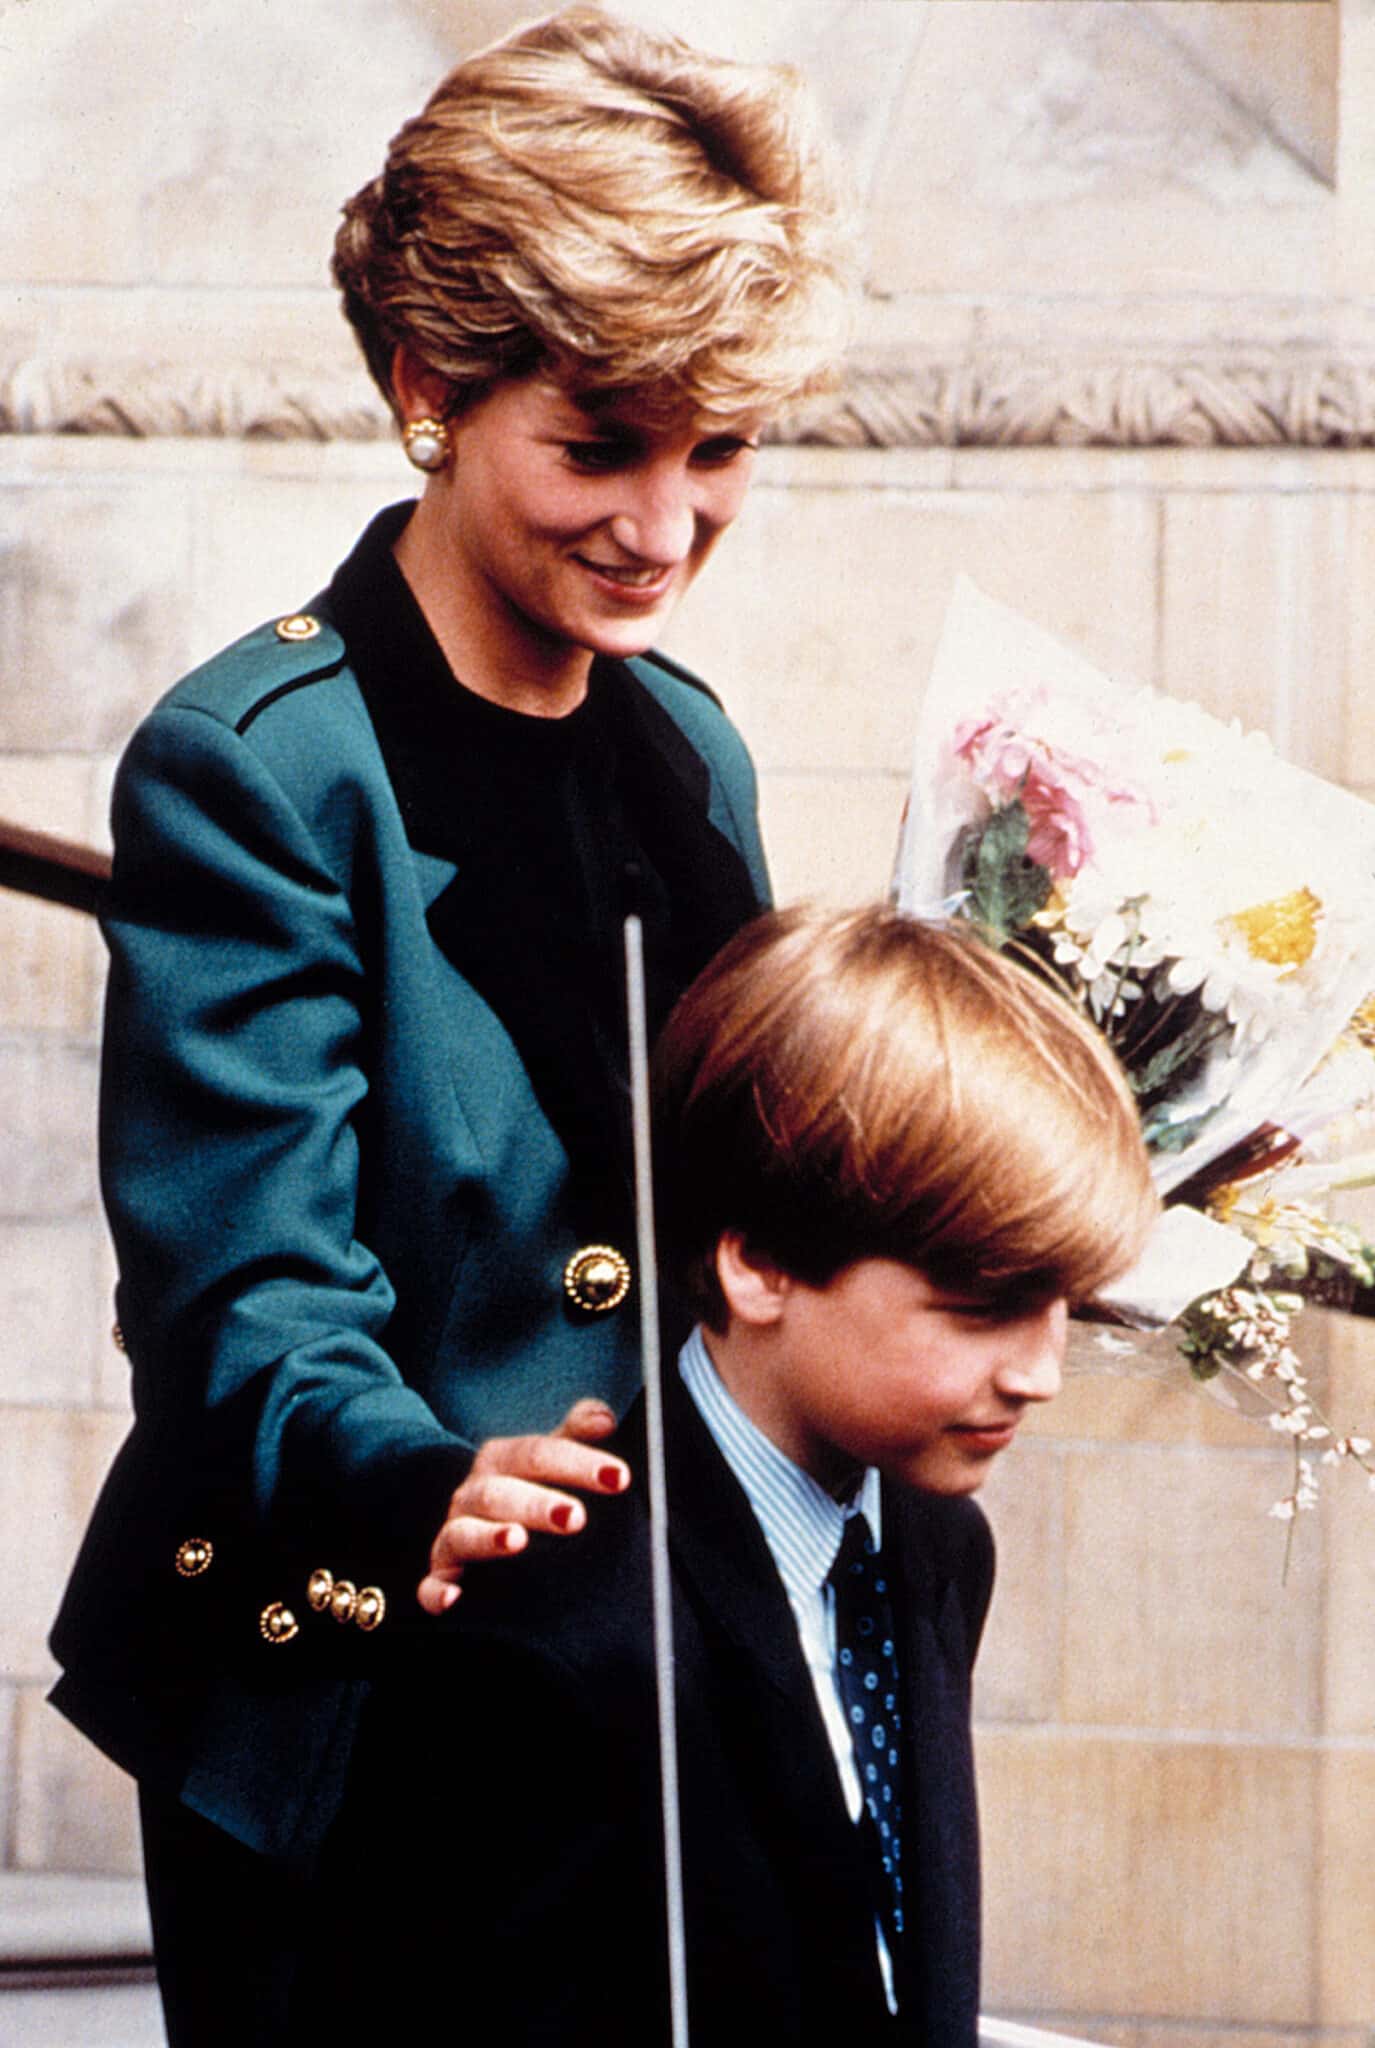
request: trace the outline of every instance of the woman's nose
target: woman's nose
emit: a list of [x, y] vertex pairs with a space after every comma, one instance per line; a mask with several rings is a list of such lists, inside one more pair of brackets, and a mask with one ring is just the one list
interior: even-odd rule
[[697, 518], [691, 477], [676, 468], [648, 472], [634, 479], [621, 510], [611, 520], [611, 534], [617, 545], [643, 562], [668, 567], [683, 561], [692, 550]]

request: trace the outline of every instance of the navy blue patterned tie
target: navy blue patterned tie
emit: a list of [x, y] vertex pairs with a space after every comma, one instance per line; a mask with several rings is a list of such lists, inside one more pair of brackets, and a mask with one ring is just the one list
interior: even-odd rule
[[856, 1513], [847, 1519], [841, 1545], [829, 1576], [834, 1588], [838, 1685], [850, 1732], [870, 1832], [868, 1839], [878, 1875], [877, 1894], [879, 1915], [891, 1954], [903, 1930], [901, 1770], [902, 1740], [896, 1643], [886, 1577], [862, 1514]]

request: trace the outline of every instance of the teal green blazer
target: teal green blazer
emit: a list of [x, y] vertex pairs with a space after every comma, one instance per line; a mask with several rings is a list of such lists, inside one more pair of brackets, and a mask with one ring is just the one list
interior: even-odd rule
[[[449, 1495], [483, 1436], [552, 1427], [577, 1395], [598, 1392], [623, 1412], [640, 1380], [634, 1293], [612, 1313], [580, 1312], [564, 1287], [567, 1261], [588, 1240], [627, 1243], [628, 1217], [604, 1172], [579, 1176], [577, 1130], [556, 1128], [538, 1078], [576, 1022], [541, 999], [538, 933], [515, 932], [527, 1002], [515, 1034], [474, 987], [473, 920], [499, 969], [507, 860], [483, 865], [445, 743], [443, 703], [369, 689], [324, 597], [303, 614], [254, 632], [178, 685], [137, 731], [117, 778], [101, 1143], [104, 1192], [120, 1266], [117, 1308], [132, 1371], [136, 1423], [104, 1490], [55, 1628], [56, 1704], [111, 1755], [261, 1852], [308, 1863], [337, 1805], [363, 1688], [406, 1634], [426, 1626], [413, 1595]], [[707, 689], [660, 656], [603, 666], [630, 789], [642, 788], [682, 875], [731, 898], [728, 926], [767, 899], [753, 773], [744, 745]]]

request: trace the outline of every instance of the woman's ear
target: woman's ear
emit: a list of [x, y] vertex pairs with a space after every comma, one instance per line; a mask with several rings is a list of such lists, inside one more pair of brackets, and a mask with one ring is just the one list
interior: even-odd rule
[[731, 1316], [744, 1324], [757, 1328], [769, 1327], [780, 1319], [792, 1281], [773, 1261], [750, 1245], [741, 1232], [728, 1231], [719, 1238], [715, 1254], [716, 1275]]
[[444, 419], [452, 401], [452, 387], [447, 380], [423, 361], [409, 345], [404, 343], [397, 346], [392, 357], [391, 386], [397, 410], [403, 423], [425, 416]]

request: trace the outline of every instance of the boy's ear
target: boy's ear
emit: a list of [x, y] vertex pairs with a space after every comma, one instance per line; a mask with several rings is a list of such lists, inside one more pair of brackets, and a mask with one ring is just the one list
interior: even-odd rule
[[715, 1256], [716, 1275], [731, 1316], [746, 1325], [762, 1328], [776, 1323], [782, 1315], [784, 1303], [792, 1285], [791, 1278], [766, 1256], [750, 1246], [741, 1233], [728, 1230], [718, 1241]]

